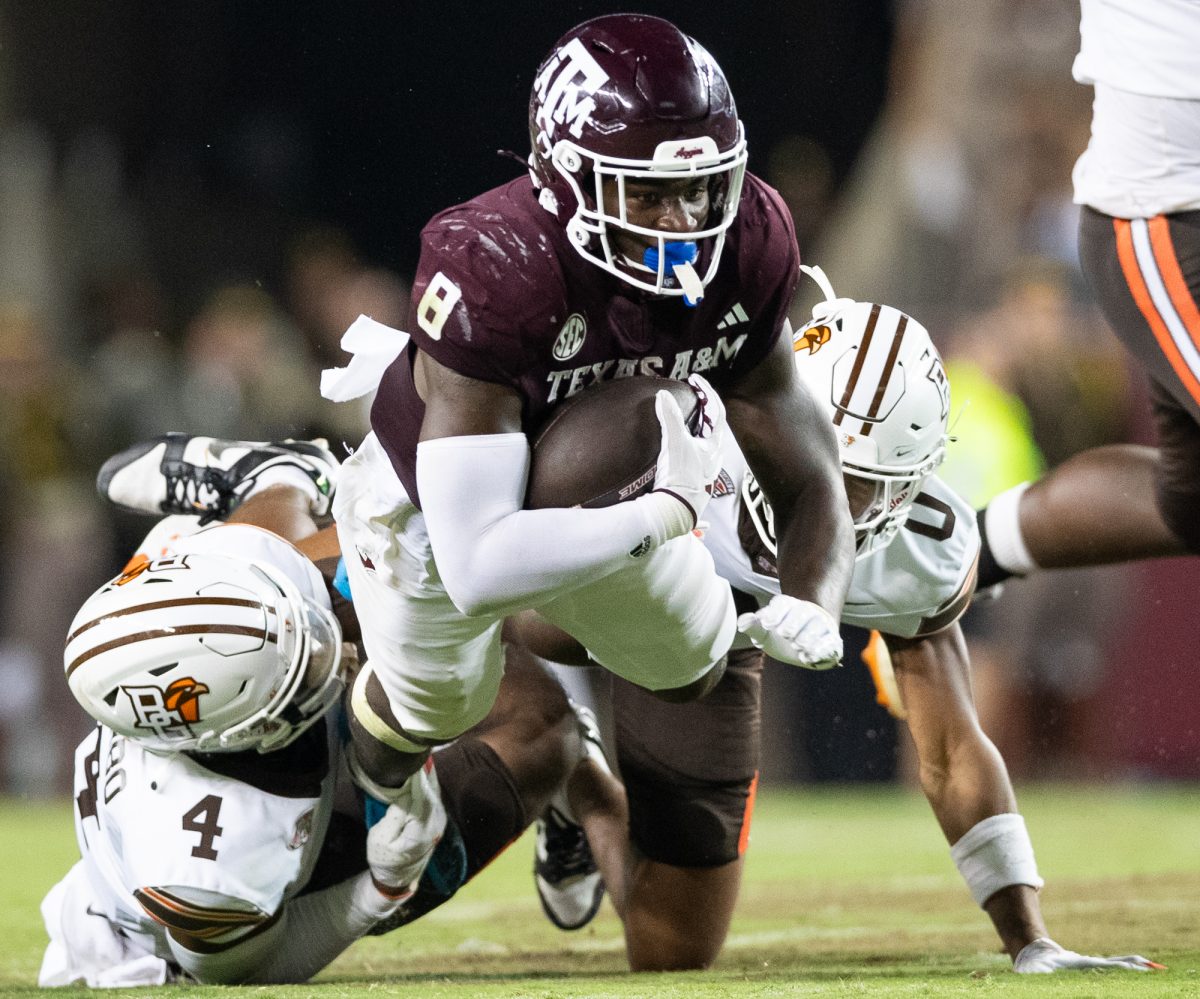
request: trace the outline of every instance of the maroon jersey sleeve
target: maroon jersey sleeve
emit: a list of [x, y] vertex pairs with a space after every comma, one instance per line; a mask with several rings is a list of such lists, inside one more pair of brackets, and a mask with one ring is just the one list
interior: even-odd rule
[[754, 176], [747, 174], [745, 190], [738, 217], [738, 278], [742, 289], [753, 290], [753, 316], [746, 347], [738, 356], [737, 363], [730, 373], [734, 382], [771, 353], [785, 322], [800, 278], [800, 258], [791, 214], [778, 192]]
[[536, 216], [520, 199], [533, 198], [528, 183], [518, 181], [439, 214], [423, 229], [420, 260], [414, 282], [408, 329], [417, 347], [448, 368], [470, 377], [516, 387], [525, 364], [526, 338], [521, 335], [554, 309], [563, 296], [561, 275], [549, 245], [536, 228]]

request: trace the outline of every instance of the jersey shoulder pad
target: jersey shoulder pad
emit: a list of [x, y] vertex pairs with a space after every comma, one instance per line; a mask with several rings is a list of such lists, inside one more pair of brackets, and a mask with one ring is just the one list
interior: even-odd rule
[[423, 350], [428, 340], [487, 347], [489, 340], [502, 335], [511, 327], [526, 327], [543, 315], [553, 316], [566, 298], [564, 276], [556, 254], [557, 239], [545, 228], [548, 215], [536, 202], [531, 191], [525, 191], [515, 182], [436, 215], [421, 233], [421, 254], [413, 288], [410, 330]]
[[966, 610], [974, 590], [980, 542], [974, 511], [969, 504], [935, 477], [929, 477], [914, 504], [913, 512], [888, 546], [856, 564], [842, 619], [850, 623], [907, 639], [932, 634], [952, 624]]
[[792, 216], [786, 204], [778, 192], [756, 176], [747, 173], [738, 215], [735, 224], [740, 256], [744, 262], [757, 257], [758, 267], [767, 267], [767, 275], [799, 277], [799, 253]]

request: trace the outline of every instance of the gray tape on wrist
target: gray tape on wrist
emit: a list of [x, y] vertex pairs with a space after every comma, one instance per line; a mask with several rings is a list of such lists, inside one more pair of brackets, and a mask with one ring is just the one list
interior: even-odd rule
[[982, 820], [974, 826], [951, 847], [951, 856], [977, 904], [981, 906], [996, 892], [1012, 885], [1027, 885], [1039, 890], [1045, 884], [1038, 874], [1032, 845], [1023, 817], [1016, 813], [1001, 813]]

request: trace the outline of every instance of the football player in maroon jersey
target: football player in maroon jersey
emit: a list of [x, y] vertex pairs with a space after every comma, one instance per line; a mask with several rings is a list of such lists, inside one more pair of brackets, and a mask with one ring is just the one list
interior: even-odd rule
[[[774, 657], [812, 668], [831, 667], [842, 655], [837, 623], [853, 560], [853, 539], [832, 431], [794, 373], [786, 315], [800, 272], [789, 211], [775, 192], [747, 172], [745, 135], [723, 73], [703, 47], [665, 20], [637, 15], [611, 15], [588, 21], [564, 35], [536, 73], [529, 112], [532, 145], [529, 174], [439, 214], [423, 230], [406, 350], [382, 373], [372, 411], [372, 433], [344, 466], [334, 511], [369, 659], [351, 695], [357, 776], [380, 799], [395, 801], [432, 746], [455, 737], [488, 712], [501, 675], [501, 622], [514, 611], [535, 607], [582, 640], [602, 666], [673, 701], [696, 696], [717, 684], [737, 625], [731, 594], [693, 533], [715, 475], [725, 417], [775, 508], [784, 599], [769, 620], [756, 622], [755, 637]], [[665, 393], [658, 404], [663, 441], [653, 492], [605, 509], [523, 510], [530, 433], [559, 405], [592, 383], [639, 373], [688, 379], [706, 396], [707, 433], [693, 438]], [[667, 636], [647, 655], [645, 635]]]

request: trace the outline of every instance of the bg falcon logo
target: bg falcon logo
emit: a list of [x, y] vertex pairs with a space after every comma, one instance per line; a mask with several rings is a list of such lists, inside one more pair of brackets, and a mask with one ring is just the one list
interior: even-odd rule
[[136, 728], [151, 729], [161, 736], [170, 735], [176, 730], [183, 729], [200, 721], [199, 696], [209, 692], [209, 687], [191, 677], [184, 677], [174, 681], [164, 690], [153, 685], [141, 686], [125, 686], [121, 688], [129, 698], [136, 720]]
[[797, 334], [793, 342], [793, 350], [798, 353], [807, 348], [810, 354], [816, 353], [831, 337], [830, 327], [823, 325], [808, 328]]

